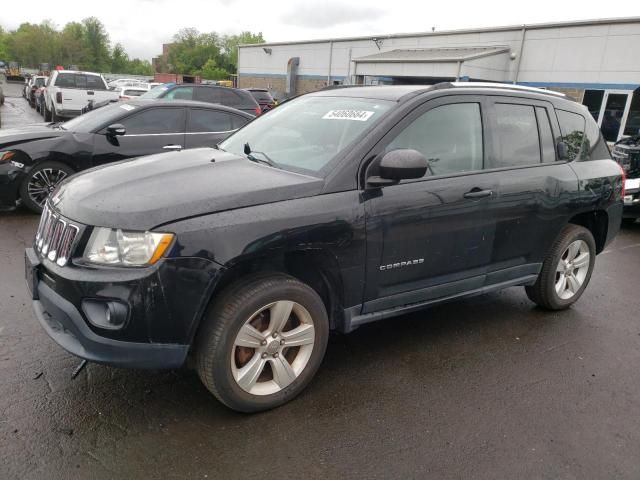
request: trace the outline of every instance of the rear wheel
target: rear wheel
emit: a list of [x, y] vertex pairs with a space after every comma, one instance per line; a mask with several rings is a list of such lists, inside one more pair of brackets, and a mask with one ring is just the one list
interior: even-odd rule
[[44, 109], [44, 114], [43, 114], [45, 122], [50, 122], [51, 120], [51, 112], [47, 107], [46, 103], [45, 102]]
[[20, 196], [24, 205], [31, 210], [38, 213], [41, 212], [47, 198], [59, 183], [74, 172], [72, 168], [60, 162], [44, 162], [30, 170], [27, 176], [20, 187]]
[[56, 112], [55, 107], [53, 107], [51, 111], [51, 121], [55, 123], [56, 123], [60, 121], [60, 117], [58, 116]]
[[534, 286], [525, 287], [527, 295], [534, 303], [546, 309], [555, 310], [565, 309], [579, 299], [589, 282], [594, 268], [596, 252], [595, 241], [590, 231], [581, 226], [570, 224], [565, 226], [552, 246], [545, 260], [540, 274]]
[[291, 400], [305, 388], [316, 372], [324, 355], [328, 338], [328, 321], [325, 307], [317, 293], [307, 285], [289, 276], [277, 274], [248, 277], [228, 287], [209, 309], [205, 323], [198, 335], [196, 352], [198, 373], [205, 386], [225, 405], [237, 411], [254, 412], [274, 408]]

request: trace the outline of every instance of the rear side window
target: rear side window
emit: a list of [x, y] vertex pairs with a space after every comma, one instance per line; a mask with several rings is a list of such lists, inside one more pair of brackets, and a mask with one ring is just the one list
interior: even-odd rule
[[533, 106], [526, 105], [497, 103], [495, 107], [496, 123], [497, 128], [494, 134], [497, 151], [497, 157], [494, 161], [497, 168], [523, 166], [536, 164], [540, 163], [540, 144], [535, 111]]
[[186, 131], [192, 133], [203, 132], [226, 132], [234, 129], [232, 118], [232, 115], [221, 111], [201, 109], [191, 109], [189, 123]]
[[256, 99], [256, 101], [262, 104], [266, 103], [270, 104], [274, 102], [273, 98], [269, 92], [263, 91], [251, 91], [252, 96]]
[[89, 75], [78, 73], [59, 73], [55, 82], [55, 86], [62, 88], [74, 88], [94, 90], [106, 90], [106, 86], [100, 76], [94, 75]]
[[482, 128], [480, 105], [476, 103], [458, 103], [440, 106], [428, 111], [416, 119], [409, 125], [387, 146], [386, 151], [397, 149], [413, 149], [422, 153], [430, 161], [430, 170], [433, 175], [446, 175], [483, 169], [483, 151]]
[[220, 89], [221, 97], [221, 103], [228, 106], [235, 107], [239, 107], [248, 103], [242, 99], [240, 95], [236, 92], [230, 89]]
[[568, 156], [567, 160], [571, 161], [579, 157], [581, 152], [584, 140], [585, 120], [581, 115], [575, 113], [562, 110], [556, 110], [557, 115], [561, 130], [562, 140], [568, 145]]
[[126, 118], [120, 122], [125, 126], [127, 135], [134, 134], [155, 134], [184, 133], [184, 108], [150, 108], [139, 113]]
[[210, 103], [221, 103], [220, 94], [220, 89], [216, 88], [208, 87], [200, 87], [195, 89], [194, 98], [196, 100], [205, 102]]

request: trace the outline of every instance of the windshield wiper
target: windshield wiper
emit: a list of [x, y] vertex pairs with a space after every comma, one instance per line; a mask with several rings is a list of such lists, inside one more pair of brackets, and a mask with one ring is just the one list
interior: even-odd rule
[[[244, 152], [248, 159], [254, 162], [258, 163], [262, 163], [268, 165], [272, 167], [278, 168], [275, 162], [273, 162], [267, 154], [263, 152], [256, 151], [252, 151], [250, 146], [248, 142], [244, 144]], [[263, 156], [265, 158], [258, 158], [253, 154], [258, 154]]]

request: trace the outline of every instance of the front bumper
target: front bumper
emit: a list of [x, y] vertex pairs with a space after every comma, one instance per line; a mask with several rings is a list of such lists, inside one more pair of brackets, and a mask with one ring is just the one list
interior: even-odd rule
[[[138, 269], [90, 268], [69, 264], [63, 267], [37, 256], [33, 249], [28, 248], [25, 253], [25, 275], [37, 318], [49, 336], [67, 351], [89, 361], [121, 367], [158, 369], [179, 367], [184, 364], [201, 317], [208, 301], [207, 293], [217, 278], [218, 265], [210, 261], [198, 258], [168, 258], [151, 267]], [[94, 302], [116, 301], [127, 307], [127, 321], [120, 329], [105, 329], [90, 321], [85, 301]]]

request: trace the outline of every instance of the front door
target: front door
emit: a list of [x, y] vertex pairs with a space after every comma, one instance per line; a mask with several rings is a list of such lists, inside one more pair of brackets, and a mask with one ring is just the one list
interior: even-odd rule
[[181, 149], [185, 147], [185, 112], [183, 107], [168, 107], [152, 107], [131, 115], [119, 121], [125, 128], [126, 134], [122, 136], [112, 136], [106, 135], [106, 128], [95, 135], [93, 165], [99, 165], [129, 158]]
[[488, 213], [497, 184], [497, 176], [483, 172], [485, 158], [483, 132], [484, 99], [466, 95], [432, 100], [417, 109], [394, 128], [372, 152], [377, 160], [386, 151], [402, 148], [419, 150], [430, 162], [429, 172], [425, 177], [378, 189], [369, 189], [364, 192], [367, 235], [367, 279], [363, 314], [444, 297], [482, 287], [491, 256], [495, 226]]

